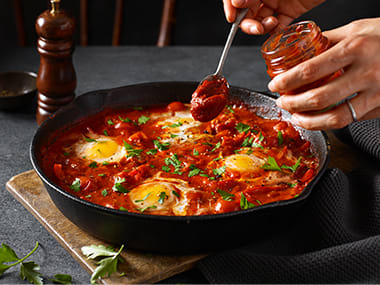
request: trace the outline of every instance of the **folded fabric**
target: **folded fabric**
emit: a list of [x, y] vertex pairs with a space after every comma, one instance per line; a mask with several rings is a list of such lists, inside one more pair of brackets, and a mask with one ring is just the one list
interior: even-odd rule
[[354, 145], [371, 156], [379, 160], [380, 160], [380, 119], [374, 119], [365, 121], [353, 123], [342, 129], [332, 131], [334, 132], [334, 134], [342, 141]]
[[198, 263], [198, 267], [210, 283], [362, 283], [380, 283], [380, 172], [374, 171], [357, 171], [350, 174], [348, 178], [340, 169], [328, 169], [322, 178], [313, 190], [309, 198], [296, 217], [290, 221], [287, 229], [269, 237], [265, 240], [259, 241], [244, 247], [212, 255]]

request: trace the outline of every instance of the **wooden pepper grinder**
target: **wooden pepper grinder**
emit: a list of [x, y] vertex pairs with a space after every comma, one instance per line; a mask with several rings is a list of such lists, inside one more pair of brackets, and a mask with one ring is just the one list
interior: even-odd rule
[[60, 108], [60, 107], [69, 103], [74, 99], [75, 95], [74, 91], [76, 87], [76, 76], [72, 60], [72, 54], [74, 49], [73, 36], [75, 28], [75, 20], [68, 14], [59, 8], [60, 0], [50, 0], [51, 4], [51, 10], [46, 10], [37, 18], [35, 26], [38, 37], [38, 51], [40, 55], [40, 65], [37, 79], [38, 99], [38, 105], [36, 117], [37, 123], [40, 124]]

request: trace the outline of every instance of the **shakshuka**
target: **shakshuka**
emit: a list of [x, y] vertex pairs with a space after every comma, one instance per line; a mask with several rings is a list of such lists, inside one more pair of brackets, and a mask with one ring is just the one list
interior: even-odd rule
[[42, 168], [50, 179], [66, 191], [82, 199], [107, 207], [119, 210], [147, 214], [177, 216], [215, 214], [248, 209], [281, 200], [287, 200], [297, 197], [316, 174], [318, 169], [318, 160], [313, 154], [309, 141], [304, 140], [291, 124], [285, 121], [265, 119], [256, 115], [252, 108], [240, 103], [229, 103], [215, 119], [203, 123], [192, 119], [189, 105], [177, 101], [164, 106], [140, 107], [125, 108], [121, 110], [107, 109], [78, 123], [66, 130], [59, 130], [54, 133], [49, 144], [42, 148]]

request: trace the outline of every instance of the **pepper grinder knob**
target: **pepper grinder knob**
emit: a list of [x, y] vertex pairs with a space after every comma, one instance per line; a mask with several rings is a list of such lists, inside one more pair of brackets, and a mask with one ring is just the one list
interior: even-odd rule
[[73, 36], [75, 29], [75, 22], [74, 18], [64, 11], [60, 9], [60, 0], [51, 0], [51, 9], [45, 11], [37, 18], [35, 26], [38, 36], [37, 49], [40, 55], [40, 65], [37, 78], [38, 100], [38, 104], [36, 118], [37, 123], [40, 124], [54, 113], [61, 107], [69, 103], [74, 99], [75, 95], [74, 91], [76, 87], [76, 76], [72, 60], [72, 54], [74, 50], [74, 45]]

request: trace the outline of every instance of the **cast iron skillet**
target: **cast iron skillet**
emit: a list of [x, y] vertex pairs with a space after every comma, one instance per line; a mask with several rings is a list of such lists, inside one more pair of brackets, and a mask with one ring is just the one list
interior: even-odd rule
[[[54, 116], [42, 124], [33, 137], [30, 152], [32, 163], [37, 173], [42, 180], [52, 200], [62, 213], [74, 223], [87, 232], [105, 241], [116, 244], [124, 244], [128, 248], [155, 252], [174, 253], [185, 253], [216, 250], [236, 246], [264, 237], [270, 232], [294, 218], [296, 212], [310, 194], [313, 187], [321, 176], [327, 165], [329, 157], [329, 145], [325, 135], [321, 132], [315, 132], [299, 129], [303, 136], [311, 142], [315, 153], [319, 159], [320, 165], [319, 173], [297, 198], [285, 201], [276, 202], [247, 210], [215, 215], [181, 217], [169, 216], [159, 216], [124, 212], [97, 205], [80, 199], [71, 194], [66, 192], [51, 181], [41, 169], [41, 146], [46, 144], [51, 133], [61, 128], [65, 128], [86, 117], [101, 111], [104, 107], [118, 108], [129, 106], [145, 106], [155, 104], [161, 104], [176, 101], [189, 102], [192, 93], [196, 88], [198, 83], [192, 82], [155, 82], [128, 86], [107, 90], [93, 91], [78, 97], [74, 102], [62, 109]], [[280, 112], [275, 104], [274, 99], [262, 94], [243, 88], [231, 87], [231, 99], [241, 100], [250, 105], [255, 106], [258, 114], [264, 117], [276, 118], [280, 115], [285, 120], [290, 120], [290, 114], [286, 112]]]

